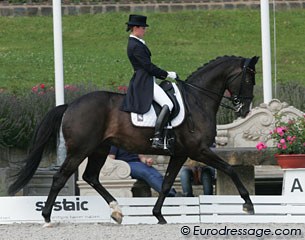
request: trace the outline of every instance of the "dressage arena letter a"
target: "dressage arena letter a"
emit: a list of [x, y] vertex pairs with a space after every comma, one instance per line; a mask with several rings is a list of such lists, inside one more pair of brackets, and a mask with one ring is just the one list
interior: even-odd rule
[[293, 191], [297, 190], [301, 192], [303, 192], [303, 191], [302, 187], [298, 178], [295, 178], [292, 185], [291, 192], [295, 192]]

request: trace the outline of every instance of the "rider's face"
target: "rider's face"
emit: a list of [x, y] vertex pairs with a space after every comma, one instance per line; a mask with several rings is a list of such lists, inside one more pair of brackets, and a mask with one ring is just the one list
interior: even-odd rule
[[134, 28], [133, 26], [133, 30], [132, 33], [137, 37], [142, 39], [144, 36], [146, 31], [146, 27], [139, 26], [135, 26]]

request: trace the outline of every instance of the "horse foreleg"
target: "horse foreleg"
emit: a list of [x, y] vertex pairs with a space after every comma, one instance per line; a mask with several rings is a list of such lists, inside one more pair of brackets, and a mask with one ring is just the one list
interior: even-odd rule
[[109, 206], [112, 210], [111, 218], [117, 222], [117, 223], [121, 224], [123, 217], [123, 215], [121, 210], [116, 200], [101, 184], [99, 180], [99, 175], [100, 171], [104, 164], [107, 156], [107, 154], [100, 154], [94, 153], [96, 154], [93, 154], [88, 157], [88, 162], [85, 171], [83, 175], [83, 179], [99, 193], [105, 200], [109, 205]]
[[167, 222], [163, 216], [161, 212], [162, 207], [165, 199], [169, 192], [174, 182], [176, 177], [180, 170], [183, 164], [186, 160], [187, 159], [186, 157], [180, 158], [171, 157], [164, 178], [162, 186], [162, 190], [160, 193], [156, 203], [153, 209], [153, 214], [158, 220], [158, 224], [166, 224]]

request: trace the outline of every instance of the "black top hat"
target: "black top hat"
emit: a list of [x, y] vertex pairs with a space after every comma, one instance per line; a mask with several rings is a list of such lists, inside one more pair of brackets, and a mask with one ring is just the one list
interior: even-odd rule
[[138, 15], [131, 15], [133, 14], [129, 15], [129, 20], [126, 24], [129, 26], [138, 26], [147, 27], [150, 26], [146, 24], [147, 17], [146, 16]]

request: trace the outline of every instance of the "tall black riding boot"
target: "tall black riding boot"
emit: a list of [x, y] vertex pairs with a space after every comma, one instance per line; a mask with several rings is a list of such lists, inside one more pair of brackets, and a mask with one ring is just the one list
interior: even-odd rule
[[164, 105], [156, 121], [155, 129], [155, 133], [153, 138], [152, 139], [152, 148], [164, 148], [163, 137], [162, 135], [163, 131], [163, 130], [169, 119], [170, 113], [170, 111], [168, 105]]

